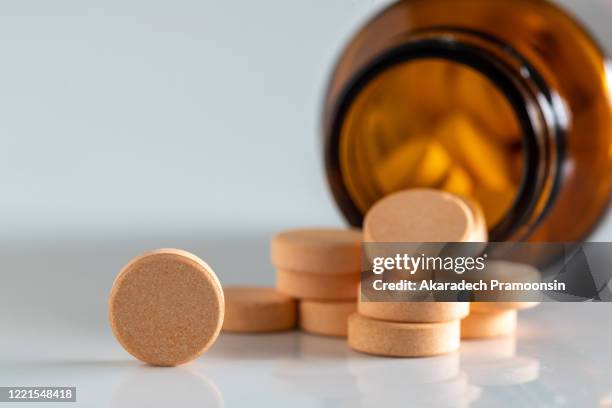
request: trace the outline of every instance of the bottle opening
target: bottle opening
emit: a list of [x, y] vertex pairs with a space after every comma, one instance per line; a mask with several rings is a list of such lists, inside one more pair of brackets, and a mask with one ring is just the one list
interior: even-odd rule
[[420, 58], [396, 64], [380, 72], [366, 84], [354, 98], [348, 109], [340, 130], [339, 153], [341, 174], [348, 193], [359, 210], [364, 214], [379, 198], [394, 192], [412, 188], [437, 188], [476, 200], [483, 208], [489, 229], [493, 229], [515, 205], [526, 171], [526, 158], [521, 123], [506, 96], [492, 81], [479, 71], [465, 64], [441, 58]]

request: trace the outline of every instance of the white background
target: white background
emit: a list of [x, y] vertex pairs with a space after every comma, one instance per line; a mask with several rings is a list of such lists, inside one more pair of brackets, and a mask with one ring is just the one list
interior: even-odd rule
[[[269, 231], [285, 226], [341, 224], [342, 220], [327, 189], [321, 161], [319, 128], [322, 94], [336, 58], [351, 34], [374, 12], [389, 2], [380, 0], [259, 1], [187, 0], [112, 0], [95, 2], [78, 0], [22, 0], [0, 2], [0, 240], [57, 238], [63, 236], [94, 237], [143, 231], [188, 231], [223, 233], [251, 228]], [[562, 2], [578, 12], [608, 47], [612, 50], [611, 4], [605, 0], [566, 0]]]

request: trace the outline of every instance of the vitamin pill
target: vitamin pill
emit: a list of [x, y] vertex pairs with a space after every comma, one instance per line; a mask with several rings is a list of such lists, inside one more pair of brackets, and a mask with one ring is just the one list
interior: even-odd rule
[[348, 338], [349, 346], [357, 351], [375, 355], [399, 357], [424, 357], [448, 353], [458, 349], [460, 342], [460, 321], [455, 321], [439, 323], [399, 323], [372, 319], [356, 313], [349, 317]]
[[412, 323], [427, 323], [446, 322], [461, 319], [465, 317], [469, 314], [470, 306], [469, 302], [384, 302], [364, 301], [360, 300], [358, 304], [358, 312], [362, 315], [375, 319], [397, 322]]
[[455, 159], [459, 161], [470, 174], [483, 185], [491, 189], [515, 191], [509, 171], [508, 156], [505, 150], [494, 143], [465, 115], [456, 114], [449, 117], [439, 128], [436, 133], [437, 138], [446, 149], [452, 152]]
[[446, 179], [452, 164], [451, 158], [441, 145], [435, 139], [424, 137], [417, 137], [407, 141], [401, 146], [393, 150], [390, 156], [379, 164], [376, 171], [376, 179], [381, 190], [387, 194], [408, 188], [431, 187], [437, 187]]
[[277, 269], [277, 277], [276, 286], [279, 291], [290, 296], [301, 299], [324, 300], [348, 300], [356, 298], [360, 279], [360, 274], [342, 274], [344, 275], [328, 274], [305, 273], [281, 269]]
[[475, 339], [492, 338], [507, 335], [512, 333], [516, 330], [517, 320], [517, 312], [513, 310], [500, 311], [487, 313], [472, 313], [467, 317], [461, 321], [461, 337], [465, 339]]
[[469, 174], [464, 170], [462, 166], [455, 164], [451, 169], [448, 176], [444, 182], [441, 188], [442, 190], [461, 196], [472, 196], [474, 186], [471, 178]]
[[280, 331], [292, 329], [296, 326], [297, 316], [297, 307], [294, 299], [271, 288], [234, 286], [224, 288], [225, 302], [225, 316], [222, 331], [251, 333]]
[[364, 220], [364, 239], [369, 242], [393, 243], [406, 242], [464, 242], [473, 236], [475, 225], [474, 215], [468, 205], [460, 198], [451, 194], [437, 190], [423, 189], [416, 189], [399, 192], [388, 196], [377, 202], [367, 214]]
[[291, 230], [279, 233], [271, 241], [271, 258], [273, 265], [280, 269], [303, 272], [312, 272], [322, 274], [358, 274], [361, 266], [361, 246], [362, 236], [361, 231], [353, 229], [305, 229], [301, 230]]
[[204, 261], [185, 251], [173, 249], [160, 249], [139, 256], [126, 265], [117, 277], [112, 288], [109, 301], [109, 319], [113, 333], [122, 346], [135, 357], [149, 364], [160, 366], [173, 366], [188, 362], [198, 357], [213, 344], [221, 329], [224, 313], [224, 298], [221, 286], [214, 272]]
[[299, 314], [300, 326], [304, 331], [316, 334], [331, 336], [347, 336], [348, 330], [348, 317], [356, 311], [357, 305], [355, 301], [343, 302], [325, 302], [306, 300], [300, 302]]
[[433, 188], [439, 186], [445, 179], [449, 173], [452, 163], [452, 159], [440, 143], [435, 140], [430, 140], [424, 155], [420, 164], [416, 170], [411, 181], [410, 186], [414, 188]]
[[393, 150], [389, 156], [378, 164], [375, 173], [377, 183], [381, 190], [386, 194], [413, 187], [412, 183], [412, 179], [424, 157], [428, 147], [427, 138], [420, 138], [416, 137], [409, 140]]

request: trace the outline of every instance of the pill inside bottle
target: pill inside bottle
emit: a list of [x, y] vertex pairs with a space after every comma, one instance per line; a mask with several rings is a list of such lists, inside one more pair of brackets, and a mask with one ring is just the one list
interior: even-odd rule
[[524, 156], [519, 122], [508, 100], [496, 86], [483, 75], [468, 66], [445, 60], [425, 59], [401, 64], [389, 69], [370, 82], [357, 97], [349, 110], [341, 133], [340, 154], [342, 172], [347, 189], [361, 211], [365, 212], [381, 197], [402, 190], [414, 188], [436, 188], [474, 199], [483, 209], [489, 228], [495, 226], [513, 205], [521, 182]]

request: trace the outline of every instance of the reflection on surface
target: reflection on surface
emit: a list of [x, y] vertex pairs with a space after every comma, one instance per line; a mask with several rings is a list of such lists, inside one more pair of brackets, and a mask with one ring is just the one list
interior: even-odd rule
[[331, 405], [338, 405], [355, 406], [359, 399], [356, 393], [356, 382], [348, 373], [345, 362], [351, 354], [345, 339], [340, 338], [319, 336], [302, 333], [298, 338], [299, 351], [296, 359], [284, 359], [278, 362], [274, 372], [276, 378], [283, 388], [299, 395], [307, 396], [316, 395]]
[[478, 390], [470, 386], [468, 376], [461, 370], [459, 353], [452, 353], [446, 355], [422, 359], [393, 359], [368, 356], [357, 356], [349, 362], [349, 370], [356, 379], [363, 406], [374, 406], [378, 403], [389, 404], [409, 398], [410, 402], [419, 406], [446, 407], [469, 406], [473, 399], [478, 397]]
[[141, 365], [129, 370], [114, 392], [111, 405], [115, 408], [124, 407], [128, 408], [141, 407], [174, 407], [199, 406], [209, 408], [223, 407], [224, 403], [221, 393], [214, 383], [208, 378], [197, 371], [199, 364], [193, 363], [188, 365], [171, 368], [163, 368]]
[[460, 370], [460, 358], [458, 353], [425, 359], [402, 359], [382, 358], [364, 355], [353, 352], [347, 347], [346, 340], [306, 335], [300, 335], [300, 357], [296, 359], [287, 359], [279, 361], [275, 369], [277, 380], [284, 389], [302, 396], [314, 396], [330, 404], [345, 406], [370, 406], [401, 401], [409, 397], [412, 405], [441, 407], [452, 406], [468, 406], [479, 394], [479, 390], [468, 383], [468, 376]]
[[516, 339], [513, 335], [500, 338], [488, 340], [478, 340], [464, 341], [461, 346], [462, 356], [462, 367], [468, 374], [472, 383], [479, 385], [495, 386], [521, 384], [527, 383], [535, 380], [539, 377], [540, 362], [532, 358], [516, 356]]
[[510, 406], [531, 406], [534, 402], [530, 392], [525, 392], [525, 385], [533, 382], [538, 379], [540, 371], [540, 364], [538, 360], [531, 358], [517, 355], [517, 338], [513, 335], [492, 339], [463, 341], [461, 345], [461, 352], [462, 358], [461, 367], [468, 374], [470, 383], [482, 388], [477, 406], [489, 406], [494, 403], [503, 395]]
[[[463, 341], [459, 352], [431, 358], [415, 359], [384, 358], [357, 353], [349, 348], [345, 339], [322, 337], [297, 332], [269, 335], [222, 335], [217, 343], [201, 360], [224, 391], [224, 399], [229, 406], [247, 400], [254, 406], [269, 406], [269, 400], [280, 406], [315, 406], [380, 407], [384, 404], [426, 407], [497, 407], [536, 406], [611, 407], [609, 359], [592, 357], [603, 351], [610, 338], [606, 331], [602, 336], [585, 336], [580, 324], [591, 324], [588, 319], [573, 318], [570, 325], [566, 317], [578, 312], [575, 305], [550, 304], [528, 313], [543, 313], [539, 321], [533, 318], [522, 320], [518, 335], [486, 340]], [[543, 325], [542, 321], [554, 321], [562, 316], [566, 324]], [[581, 309], [581, 315], [588, 316], [598, 309]], [[240, 396], [232, 395], [235, 389], [240, 389]]]
[[[517, 339], [512, 336], [492, 340], [463, 342], [460, 352], [429, 358], [406, 359], [384, 358], [357, 353], [349, 349], [345, 339], [317, 336], [296, 332], [280, 334], [260, 335], [233, 335], [223, 334], [207, 358], [210, 363], [226, 367], [231, 362], [234, 371], [232, 384], [244, 391], [262, 392], [267, 389], [281, 389], [294, 399], [308, 401], [314, 399], [322, 405], [370, 407], [410, 400], [411, 406], [438, 407], [470, 407], [485, 406], [502, 393], [512, 395], [516, 390], [516, 385], [530, 383], [537, 379], [540, 371], [540, 363], [535, 359], [517, 355]], [[265, 360], [272, 370], [272, 378], [266, 378], [249, 370], [251, 362]], [[256, 379], [259, 385], [255, 388], [248, 386]], [[513, 396], [511, 400], [524, 401], [519, 397]]]
[[317, 396], [317, 400], [336, 405], [369, 407], [384, 404], [395, 404], [399, 401], [410, 401], [411, 405], [430, 407], [458, 407], [485, 406], [490, 399], [487, 393], [506, 393], [513, 394], [515, 385], [530, 383], [538, 379], [540, 368], [539, 360], [517, 355], [517, 339], [511, 336], [490, 340], [463, 342], [460, 352], [430, 358], [410, 359], [383, 358], [356, 353], [348, 348], [345, 340], [300, 334], [297, 342], [299, 349], [296, 358], [286, 358], [277, 361], [274, 371], [277, 380], [282, 387], [290, 392], [304, 397]]

